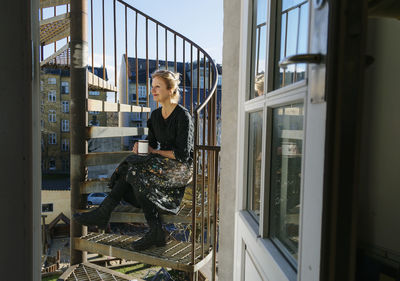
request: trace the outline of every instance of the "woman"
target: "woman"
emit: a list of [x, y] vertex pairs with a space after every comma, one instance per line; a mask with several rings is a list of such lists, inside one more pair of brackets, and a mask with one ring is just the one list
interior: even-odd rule
[[163, 106], [153, 111], [147, 123], [148, 127], [149, 154], [145, 156], [138, 155], [138, 142], [133, 146], [133, 154], [122, 161], [111, 177], [109, 186], [112, 190], [108, 196], [97, 209], [90, 212], [74, 214], [74, 217], [79, 224], [90, 226], [97, 226], [102, 229], [106, 228], [112, 211], [122, 198], [134, 206], [142, 208], [150, 230], [139, 240], [133, 243], [133, 248], [138, 251], [146, 249], [152, 246], [164, 246], [166, 242], [165, 232], [163, 231], [159, 211], [160, 209], [177, 214], [186, 186], [192, 177], [193, 137], [193, 126], [192, 119], [188, 111], [178, 104], [179, 98], [179, 74], [166, 70], [158, 70], [152, 74], [152, 93], [154, 101], [158, 102]]

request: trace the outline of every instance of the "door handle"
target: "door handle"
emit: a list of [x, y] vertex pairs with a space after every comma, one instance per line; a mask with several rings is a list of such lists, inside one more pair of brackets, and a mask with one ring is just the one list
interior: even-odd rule
[[323, 55], [321, 54], [297, 54], [295, 55], [289, 56], [284, 58], [284, 59], [279, 62], [279, 66], [282, 68], [287, 68], [288, 65], [293, 64], [301, 63], [312, 64], [318, 64], [322, 63], [323, 59]]

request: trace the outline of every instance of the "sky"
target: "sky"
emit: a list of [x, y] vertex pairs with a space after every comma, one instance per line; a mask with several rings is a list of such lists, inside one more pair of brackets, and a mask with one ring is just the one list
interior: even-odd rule
[[[125, 0], [125, 2], [178, 32], [200, 46], [218, 63], [222, 63], [223, 0]], [[117, 0], [116, 8], [117, 77], [123, 55], [127, 49], [129, 58], [135, 56], [135, 12], [128, 8], [126, 24], [127, 28], [127, 40], [125, 40], [125, 7]], [[88, 65], [103, 66], [103, 43], [102, 0], [93, 0], [93, 45], [93, 63], [92, 59], [91, 32], [90, 0], [88, 0], [88, 38], [89, 44]], [[115, 72], [114, 49], [113, 0], [104, 0], [105, 20], [105, 63], [110, 80], [114, 82]], [[139, 15], [138, 20], [138, 57], [145, 58], [145, 41], [145, 19]], [[149, 43], [149, 59], [155, 59], [156, 53], [156, 24], [149, 22], [148, 29]], [[159, 26], [159, 60], [165, 60], [165, 30]], [[173, 47], [174, 37], [169, 32], [167, 37], [168, 55], [168, 60], [173, 61]], [[177, 61], [183, 61], [183, 41], [177, 39]], [[54, 16], [54, 8], [44, 9], [43, 15], [45, 19]], [[54, 44], [45, 47], [44, 56], [45, 58], [54, 52]], [[190, 46], [185, 44], [185, 60], [190, 59]], [[56, 11], [57, 15], [65, 13], [65, 6], [59, 6]], [[56, 49], [60, 48], [67, 43], [65, 39], [57, 42]]]

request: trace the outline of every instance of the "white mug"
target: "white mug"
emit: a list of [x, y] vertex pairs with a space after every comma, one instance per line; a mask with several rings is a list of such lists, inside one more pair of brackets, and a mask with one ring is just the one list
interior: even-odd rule
[[139, 140], [138, 143], [138, 154], [140, 155], [144, 155], [148, 154], [148, 140]]

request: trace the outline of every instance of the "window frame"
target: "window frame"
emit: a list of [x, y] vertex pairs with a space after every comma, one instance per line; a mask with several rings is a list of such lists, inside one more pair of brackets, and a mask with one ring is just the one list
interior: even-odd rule
[[65, 119], [61, 120], [61, 131], [64, 132], [69, 132], [70, 130], [70, 123], [68, 119]]
[[[55, 77], [48, 77], [48, 85], [56, 85], [57, 83], [57, 78]], [[53, 82], [54, 80], [54, 84]]]
[[[42, 203], [41, 210], [42, 213], [49, 213], [54, 211], [54, 207], [53, 203]], [[50, 209], [52, 210], [48, 210], [44, 209], [44, 207], [48, 207]]]
[[66, 152], [68, 152], [70, 149], [70, 140], [67, 138], [63, 138], [61, 142], [61, 151]]
[[56, 90], [50, 90], [48, 93], [48, 101], [54, 103], [57, 101], [57, 94]]
[[58, 121], [56, 121], [57, 119], [56, 114], [56, 110], [49, 110], [48, 116], [48, 120], [50, 123], [54, 123]]
[[61, 81], [61, 94], [69, 95], [67, 94], [71, 93], [69, 91], [69, 81]]
[[53, 144], [57, 144], [57, 134], [55, 133], [49, 133], [48, 136], [48, 144], [55, 145]]
[[[283, 268], [291, 267], [295, 272], [299, 267], [299, 260], [293, 262], [284, 251], [276, 245], [270, 237], [269, 221], [270, 211], [271, 174], [272, 116], [273, 109], [279, 107], [296, 103], [302, 103], [304, 108], [302, 149], [303, 153], [301, 161], [300, 201], [303, 205], [305, 149], [306, 137], [305, 132], [306, 128], [307, 100], [307, 90], [308, 92], [307, 79], [308, 73], [305, 74], [305, 79], [293, 83], [280, 88], [274, 89], [275, 69], [275, 61], [276, 41], [280, 38], [280, 34], [277, 34], [277, 25], [279, 25], [276, 21], [279, 11], [277, 10], [278, 0], [267, 0], [266, 33], [266, 45], [264, 83], [264, 95], [251, 98], [254, 88], [255, 66], [255, 53], [254, 51], [256, 43], [255, 36], [256, 31], [254, 27], [257, 21], [257, 9], [255, 0], [247, 0], [249, 4], [247, 34], [244, 32], [244, 47], [242, 50], [242, 65], [246, 65], [241, 73], [241, 81], [245, 82], [241, 85], [240, 104], [240, 113], [239, 128], [241, 132], [241, 137], [239, 143], [242, 153], [239, 157], [240, 161], [238, 170], [242, 171], [238, 178], [238, 182], [243, 187], [239, 194], [240, 202], [239, 208], [245, 219], [251, 217], [253, 221], [252, 226], [254, 236], [273, 244], [287, 263]], [[260, 198], [260, 216], [258, 222], [255, 218], [248, 206], [249, 148], [249, 114], [260, 110], [263, 111], [262, 151]], [[299, 222], [299, 239], [301, 240], [301, 209], [300, 207]]]
[[67, 100], [63, 100], [62, 103], [62, 112], [64, 113], [68, 113], [70, 112], [69, 107], [69, 101]]

